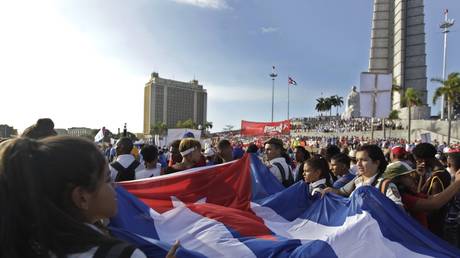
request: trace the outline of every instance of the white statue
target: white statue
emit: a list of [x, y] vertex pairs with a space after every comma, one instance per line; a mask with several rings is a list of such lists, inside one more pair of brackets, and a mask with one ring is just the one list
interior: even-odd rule
[[353, 86], [351, 91], [347, 97], [347, 103], [345, 112], [342, 115], [342, 117], [347, 117], [343, 119], [346, 119], [360, 117], [360, 98], [359, 93], [357, 90], [356, 86]]

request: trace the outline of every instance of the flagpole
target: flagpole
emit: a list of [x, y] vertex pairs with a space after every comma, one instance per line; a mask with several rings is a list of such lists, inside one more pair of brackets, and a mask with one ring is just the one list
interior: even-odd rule
[[287, 85], [288, 89], [288, 99], [287, 114], [287, 120], [291, 119], [290, 118], [290, 113], [289, 115], [290, 107], [290, 87], [289, 80]]
[[275, 83], [275, 79], [277, 76], [275, 69], [275, 66], [272, 66], [272, 73], [268, 75], [272, 78], [272, 98], [271, 115], [271, 122], [273, 122], [274, 116], [274, 91]]

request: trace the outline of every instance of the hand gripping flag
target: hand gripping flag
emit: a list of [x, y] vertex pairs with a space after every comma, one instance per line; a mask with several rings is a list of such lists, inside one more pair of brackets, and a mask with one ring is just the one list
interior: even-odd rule
[[297, 258], [310, 257], [460, 257], [460, 251], [441, 240], [422, 227], [402, 210], [373, 187], [362, 187], [356, 190], [349, 199], [328, 193], [323, 199], [318, 195], [312, 197], [308, 195], [307, 184], [300, 182], [285, 189], [255, 155], [246, 154], [242, 159], [226, 164], [181, 172], [165, 176], [122, 183], [117, 188], [119, 210], [117, 216], [112, 219], [109, 225], [114, 235], [132, 243], [142, 250], [150, 257], [164, 257], [175, 240], [180, 240], [182, 246], [178, 250], [176, 257], [261, 257]]
[[291, 85], [297, 85], [297, 82], [290, 77], [288, 77], [288, 84]]

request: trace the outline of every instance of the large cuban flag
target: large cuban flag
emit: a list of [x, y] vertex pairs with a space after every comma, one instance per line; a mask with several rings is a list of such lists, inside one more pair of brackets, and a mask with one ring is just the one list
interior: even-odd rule
[[180, 240], [181, 246], [177, 253], [177, 257], [256, 257], [260, 258], [275, 257], [430, 257], [460, 257], [460, 251], [432, 234], [407, 215], [390, 200], [371, 187], [363, 187], [356, 190], [349, 199], [330, 194], [324, 197], [308, 195], [307, 184], [300, 182], [285, 190], [256, 156], [246, 154], [242, 159], [231, 163], [216, 166], [190, 170], [160, 177], [121, 183], [117, 189], [119, 209], [117, 216], [111, 220], [110, 227], [117, 237], [133, 243], [141, 249], [150, 257], [165, 257], [167, 251], [176, 240]]

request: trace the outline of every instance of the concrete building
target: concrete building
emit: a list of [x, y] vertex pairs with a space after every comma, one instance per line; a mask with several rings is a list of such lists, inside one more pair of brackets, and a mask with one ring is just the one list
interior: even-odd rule
[[68, 134], [68, 135], [73, 136], [78, 136], [91, 135], [92, 131], [92, 129], [84, 127], [72, 127], [67, 130]]
[[401, 118], [407, 117], [407, 108], [402, 108], [401, 103], [401, 98], [407, 88], [414, 88], [420, 93], [422, 101], [424, 105], [413, 109], [413, 114], [419, 118], [429, 118], [430, 114], [430, 109], [427, 104], [427, 79], [425, 31], [424, 14], [424, 7], [423, 0], [374, 0], [374, 5], [369, 66], [369, 72], [374, 73], [391, 73], [393, 77], [393, 83], [401, 88], [399, 91], [393, 91], [392, 98], [392, 108], [401, 110]]
[[69, 135], [68, 130], [66, 129], [58, 128], [53, 129], [56, 131], [57, 135]]
[[183, 121], [191, 119], [198, 125], [204, 126], [207, 120], [207, 91], [201, 86], [196, 79], [190, 82], [182, 82], [168, 79], [160, 78], [158, 73], [153, 72], [150, 79], [146, 84], [144, 90], [144, 134], [149, 134], [151, 126], [159, 122], [163, 122], [170, 128], [174, 128], [178, 121]]
[[17, 130], [13, 128], [13, 127], [6, 124], [0, 124], [0, 138], [8, 138], [14, 135], [17, 135]]

